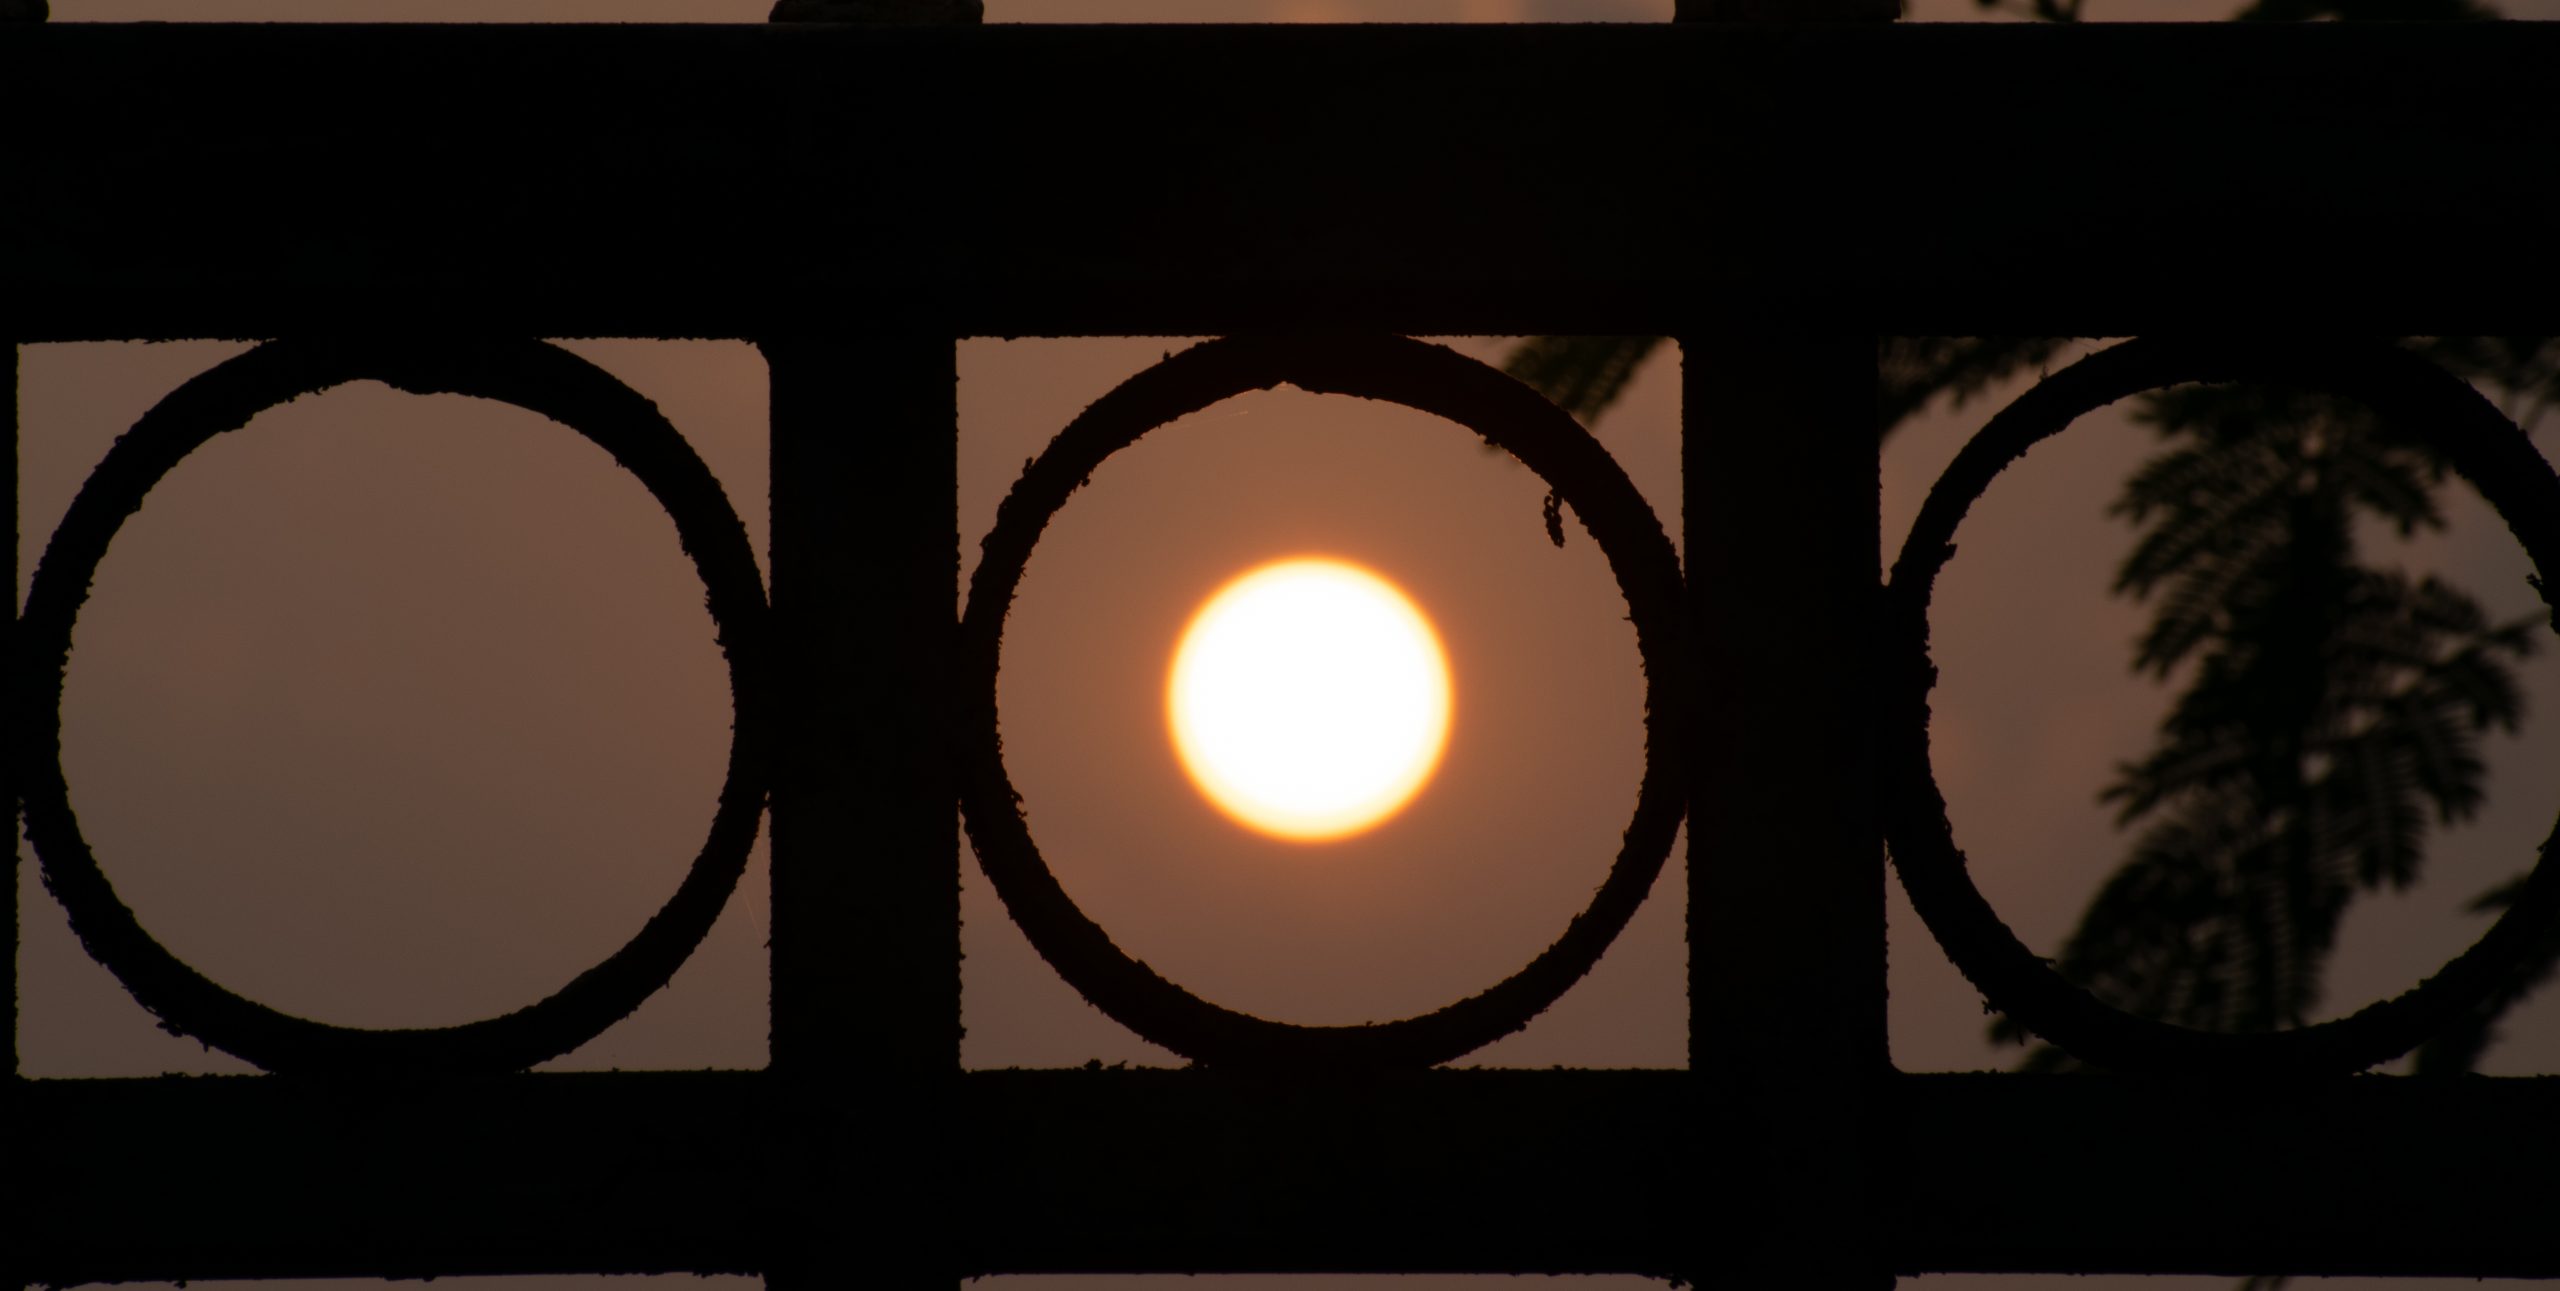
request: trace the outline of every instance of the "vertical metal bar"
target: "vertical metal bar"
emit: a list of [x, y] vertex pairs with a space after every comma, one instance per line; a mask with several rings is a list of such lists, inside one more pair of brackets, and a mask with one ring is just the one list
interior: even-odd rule
[[[880, 1232], [922, 1240], [948, 1220], [901, 1222], [900, 1209], [928, 1207], [941, 1171], [936, 1107], [947, 1097], [959, 1063], [959, 917], [954, 788], [948, 772], [948, 666], [957, 625], [956, 355], [949, 336], [907, 334], [772, 339], [761, 343], [771, 374], [772, 573], [781, 742], [772, 798], [771, 1064], [779, 1089], [776, 1195], [788, 1211], [769, 1285], [951, 1285], [956, 1281], [941, 1251], [881, 1249]], [[864, 1240], [837, 1239], [859, 1222]]]
[[[0, 905], [11, 940], [4, 967], [0, 965], [0, 995], [7, 999], [7, 1069], [0, 1073], [0, 1133], [12, 1142], [24, 1142], [24, 1133], [17, 1120], [22, 1113], [18, 994], [18, 961], [21, 938], [19, 899], [20, 868], [19, 851], [20, 831], [14, 753], [0, 756], [10, 810], [11, 863]], [[7, 453], [0, 472], [8, 499], [10, 547], [8, 566], [10, 616], [0, 628], [0, 660], [14, 663], [20, 598], [18, 572], [20, 541], [18, 472], [20, 367], [24, 346], [10, 342], [5, 389], [0, 389], [0, 431], [5, 431]], [[20, 1273], [19, 1256], [0, 1254], [0, 1288], [15, 1289], [30, 1284]], [[17, 713], [17, 688], [14, 677], [0, 686], [5, 695], [6, 732], [19, 731], [22, 716]]]
[[[957, 1253], [922, 1245], [950, 1225], [941, 1115], [956, 1089], [961, 1021], [956, 791], [949, 772], [950, 685], [958, 590], [956, 352], [949, 332], [906, 331], [763, 341], [771, 376], [772, 570], [782, 742], [773, 792], [770, 1061], [786, 1101], [773, 1160], [798, 1163], [776, 1187], [798, 1207], [764, 1280], [775, 1291], [843, 1285], [954, 1286]], [[981, 0], [777, 0], [770, 21], [969, 25], [983, 20]]]
[[[9, 512], [10, 551], [8, 573], [11, 613], [4, 629], [8, 636], [0, 646], [0, 659], [15, 660], [17, 616], [21, 605], [18, 576], [20, 542], [18, 470], [19, 438], [19, 371], [24, 348], [12, 342], [9, 347], [8, 377], [5, 390], [0, 390], [0, 429], [5, 429], [8, 450], [4, 470]], [[7, 1080], [13, 1085], [20, 1071], [18, 1024], [18, 959], [20, 939], [19, 885], [20, 881], [19, 836], [14, 756], [0, 758], [10, 782], [6, 786], [12, 822], [9, 832], [12, 859], [4, 894], [0, 894], [0, 915], [4, 915], [11, 943], [5, 966], [0, 966], [0, 996], [7, 998]], [[16, 688], [13, 681], [7, 686], [10, 732], [20, 729], [21, 715], [16, 713]], [[5, 1112], [14, 1113], [14, 1099]]]
[[1888, 1285], [1867, 1203], [1874, 1152], [1871, 1119], [1886, 1071], [1882, 852], [1873, 802], [1866, 653], [1879, 576], [1879, 480], [1874, 416], [1875, 344], [1868, 336], [1750, 332], [1683, 337], [1684, 521], [1696, 687], [1690, 821], [1691, 1064], [1706, 1098], [1741, 1100], [1765, 1138], [1744, 1148], [1754, 1159], [1715, 1167], [1754, 1182], [1734, 1204], [1766, 1208], [1752, 1229], [1766, 1238], [1745, 1269], [1717, 1268], [1738, 1283], [1831, 1287]]

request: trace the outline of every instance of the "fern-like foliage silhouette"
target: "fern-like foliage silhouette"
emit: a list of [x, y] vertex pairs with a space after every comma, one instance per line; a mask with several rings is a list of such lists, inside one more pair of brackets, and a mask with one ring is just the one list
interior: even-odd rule
[[[2513, 671], [2542, 630], [2539, 619], [2497, 623], [2460, 587], [2362, 563], [2355, 537], [2375, 523], [2404, 536], [2443, 524], [2435, 499], [2446, 468], [2406, 427], [2384, 427], [2362, 407], [2302, 392], [2209, 386], [2160, 392], [2140, 400], [2136, 415], [2163, 435], [2164, 450], [2128, 480], [2112, 511], [2139, 530], [2114, 589], [2154, 607], [2132, 658], [2135, 672], [2183, 685], [2148, 754], [2124, 766], [2102, 794], [2135, 837], [2129, 854], [2085, 910], [2056, 967], [2124, 1008], [2184, 1025], [2246, 1032], [2299, 1024], [2311, 1014], [2344, 911], [2359, 896], [2416, 882], [2430, 829], [2470, 816], [2482, 802], [2481, 737], [2516, 729], [2525, 714]], [[1887, 338], [1879, 344], [1878, 429], [1883, 436], [1935, 399], [1963, 400], [2051, 357], [2062, 345], [2047, 338]], [[2528, 431], [2560, 403], [2560, 337], [2422, 339], [2415, 347], [2498, 398]], [[1655, 346], [1651, 337], [1535, 338], [1515, 351], [1507, 369], [1587, 421], [1599, 415]], [[2470, 1072], [2498, 1038], [2500, 1018], [2560, 974], [2560, 931], [2548, 931], [2524, 968], [2418, 1051], [2420, 1075]], [[2236, 20], [2468, 20], [2499, 16], [2482, 0], [2251, 0]], [[2046, 21], [2077, 22], [2085, 0], [1975, 0], [1979, 6]], [[2469, 903], [2476, 917], [2502, 911], [2524, 884], [2521, 873]], [[2059, 1050], [2036, 1044], [2020, 1066], [2049, 1072], [2073, 1065]], [[1998, 1041], [2031, 1041], [2004, 1016], [1989, 1026]], [[2237, 1291], [2274, 1291], [2286, 1276], [2247, 1277]]]
[[[2183, 685], [2149, 750], [2102, 791], [2135, 841], [2065, 943], [2058, 970], [2124, 1008], [2183, 1025], [2240, 1032], [2298, 1025], [2311, 1015], [2344, 912], [2359, 895], [2410, 887], [2421, 875], [2430, 830], [2471, 815], [2482, 803], [2482, 737], [2516, 729], [2525, 714], [2513, 667], [2531, 651], [2542, 621], [2494, 622], [2470, 593], [2444, 582], [2365, 564], [2356, 541], [2359, 528], [2406, 535], [2440, 527], [2445, 466], [2409, 428], [2385, 426], [2360, 405], [2299, 391], [2216, 385], [2162, 391], [2140, 399], [2135, 415], [2162, 436], [2163, 450], [2128, 479], [2112, 510], [2138, 531], [2114, 587], [2154, 608], [2132, 654], [2136, 673]], [[1934, 399], [1957, 403], [2048, 360], [2063, 344], [2049, 338], [1888, 338], [1879, 344], [1878, 428], [1883, 436]], [[1514, 350], [1507, 369], [1586, 419], [1598, 416], [1657, 345], [1652, 337], [1535, 338]], [[2560, 404], [2560, 338], [2431, 338], [2414, 347], [2498, 397], [2528, 429]], [[2560, 971], [2560, 935], [2551, 936], [2530, 966], [2418, 1054], [2420, 1072], [2469, 1071], [2496, 1038], [2498, 1019]], [[2513, 897], [2521, 876], [2471, 902], [2473, 914], [2493, 913]], [[2037, 1045], [2021, 1064], [2032, 1071], [2069, 1068], [2061, 1052]], [[1995, 1039], [2022, 1044], [2032, 1039], [2004, 1017], [1990, 1024]]]
[[[2190, 387], [2149, 395], [2136, 415], [2162, 433], [2167, 448], [2128, 480], [2113, 510], [2140, 529], [2114, 586], [2154, 607], [2150, 625], [2135, 644], [2133, 667], [2160, 680], [2191, 670], [2150, 751], [2105, 789], [2123, 827], [2140, 827], [2131, 853], [2089, 905], [2057, 964], [2062, 974], [2125, 1008], [2166, 1021], [2218, 1031], [2266, 1031], [2309, 1021], [2342, 915], [2359, 892], [2407, 888], [2420, 874], [2429, 829], [2470, 816], [2482, 801], [2481, 735], [2515, 729], [2524, 712], [2511, 665], [2531, 651], [2538, 620], [2493, 623], [2472, 596], [2442, 581], [2364, 565], [2354, 542], [2358, 518], [2376, 519], [2403, 536], [2443, 524], [2434, 498], [2445, 468], [2426, 448], [2354, 405], [2327, 397], [2252, 387]], [[2059, 1052], [2039, 1047], [2029, 1066], [2062, 1067]], [[1993, 1036], [2023, 1042], [2026, 1033], [2002, 1018]]]

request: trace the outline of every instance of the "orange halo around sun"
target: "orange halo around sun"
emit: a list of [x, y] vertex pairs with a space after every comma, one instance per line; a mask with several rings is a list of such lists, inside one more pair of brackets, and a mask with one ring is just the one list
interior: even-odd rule
[[1195, 612], [1179, 639], [1166, 683], [1166, 710], [1172, 742], [1187, 773], [1204, 796], [1238, 823], [1274, 837], [1297, 842], [1328, 842], [1370, 829], [1397, 813], [1429, 783], [1446, 748], [1454, 693], [1445, 652], [1427, 616], [1392, 582], [1357, 564], [1331, 557], [1299, 556], [1257, 565], [1225, 583]]

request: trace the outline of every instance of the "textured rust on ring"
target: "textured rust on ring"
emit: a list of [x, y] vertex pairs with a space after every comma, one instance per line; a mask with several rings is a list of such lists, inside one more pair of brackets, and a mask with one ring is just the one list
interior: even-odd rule
[[2185, 383], [2261, 382], [2334, 394], [2363, 402], [2403, 431], [2427, 438], [2500, 515], [2532, 560], [2547, 604], [2560, 569], [2560, 480], [2519, 428], [2476, 390], [2416, 355], [2380, 342], [2298, 345], [2206, 339], [2139, 339], [2099, 352], [2051, 376], [1994, 417], [1963, 450], [1932, 489], [1892, 570], [1880, 673], [1889, 695], [1884, 738], [1886, 828], [1893, 861], [1915, 908], [1953, 961], [1996, 1008], [2084, 1062], [2127, 1071], [2291, 1076], [2354, 1073], [2409, 1052], [2510, 975], [2560, 913], [2560, 873], [2547, 840], [2518, 900], [2469, 948], [2413, 989], [2337, 1020], [2262, 1034], [2209, 1032], [2151, 1020], [2118, 1009], [2066, 981], [2022, 944], [1974, 887], [1928, 758], [1929, 693], [1935, 682], [1927, 617], [1934, 579], [1954, 552], [1953, 535], [1969, 507], [2007, 465], [2087, 412], [2144, 391]]
[[[1450, 1061], [1521, 1028], [1583, 976], [1626, 924], [1660, 873], [1682, 813], [1681, 577], [1676, 557], [1652, 510], [1612, 459], [1569, 414], [1501, 372], [1442, 347], [1388, 335], [1320, 338], [1231, 338], [1198, 344], [1131, 378], [1074, 419], [1024, 472], [1003, 504], [972, 580], [961, 630], [962, 778], [966, 825], [982, 868], [1018, 924], [1046, 960], [1096, 1007], [1147, 1039], [1206, 1065], [1343, 1070], [1420, 1067]], [[1558, 940], [1510, 978], [1431, 1013], [1371, 1025], [1307, 1026], [1271, 1021], [1205, 1001], [1124, 952], [1071, 901], [1039, 855], [1003, 762], [996, 694], [1004, 622], [1028, 559], [1047, 522], [1110, 455], [1164, 424], [1233, 396], [1282, 385], [1402, 404], [1456, 422], [1512, 454], [1546, 480], [1601, 547], [1630, 608], [1647, 682], [1646, 769], [1622, 846], [1607, 879]]]
[[[260, 346], [194, 377], [145, 414], [90, 475], [50, 540], [33, 578], [12, 670], [22, 727], [11, 738], [29, 836], [48, 888], [64, 907], [81, 942], [166, 1027], [277, 1073], [507, 1072], [566, 1053], [619, 1021], [668, 980], [709, 930], [741, 874], [760, 823], [765, 793], [769, 703], [763, 693], [766, 599], [745, 530], [713, 475], [653, 404], [606, 372], [559, 348], [534, 341], [447, 342], [388, 340], [283, 340]], [[601, 447], [643, 483], [667, 511], [704, 586], [729, 673], [735, 721], [725, 780], [706, 840], [676, 892], [628, 943], [551, 995], [514, 1012], [453, 1027], [381, 1030], [341, 1027], [289, 1015], [229, 992], [168, 952], [139, 923], [97, 865], [70, 804], [61, 761], [61, 702], [73, 628], [100, 561], [123, 523], [176, 464], [218, 434], [237, 429], [267, 407], [363, 378], [415, 393], [459, 393], [510, 403], [559, 421]]]

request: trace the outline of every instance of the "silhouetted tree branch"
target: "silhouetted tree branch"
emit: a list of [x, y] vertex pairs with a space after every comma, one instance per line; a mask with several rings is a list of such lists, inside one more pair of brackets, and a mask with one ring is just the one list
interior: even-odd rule
[[[2137, 404], [2136, 418], [2161, 433], [2165, 449], [2133, 474], [2111, 510], [2138, 527], [2114, 590], [2155, 606], [2131, 666], [2158, 680], [2187, 676], [2153, 747], [2102, 792], [2136, 841], [2068, 938], [2057, 968], [2125, 1008], [2187, 1026], [2262, 1031], [2308, 1020], [2346, 907], [2362, 892], [2405, 889], [2419, 878], [2428, 829], [2470, 817], [2482, 802], [2481, 735], [2517, 729], [2524, 712], [2512, 665], [2530, 652], [2540, 618], [2494, 623], [2474, 597], [2446, 582], [2363, 564], [2354, 541], [2359, 516], [2403, 537], [2444, 524], [2435, 498], [2446, 468], [2422, 442], [2347, 401], [2286, 390], [2222, 386], [2157, 391]], [[1878, 426], [1882, 436], [1938, 397], [1960, 403], [2056, 353], [2055, 338], [1891, 338], [1879, 343]], [[1514, 351], [1506, 368], [1587, 420], [1606, 409], [1657, 345], [1651, 337], [1535, 338]], [[2526, 426], [2560, 403], [2560, 344], [2545, 338], [2437, 338], [2414, 343], [2436, 361], [2498, 395]], [[2421, 1071], [2468, 1070], [2495, 1038], [2497, 1019], [2560, 970], [2560, 935], [2531, 972], [2511, 982], [2418, 1056]], [[2021, 1065], [2029, 1071], [2069, 1068], [2061, 1052], [2037, 1045]], [[2500, 909], [2512, 883], [2471, 903], [2474, 913]], [[2031, 1038], [2003, 1017], [1990, 1030], [2003, 1043]]]
[[[2357, 516], [2379, 519], [2402, 536], [2443, 525], [2434, 497], [2445, 468], [2425, 447], [2343, 400], [2254, 387], [2187, 387], [2147, 396], [2137, 412], [2170, 446], [2133, 475], [2112, 510], [2141, 527], [2114, 590], [2154, 605], [2152, 622], [2136, 643], [2133, 668], [2160, 679], [2192, 669], [2150, 752], [2104, 790], [2122, 826], [2144, 825], [2131, 853], [2089, 906], [2056, 965], [2065, 976], [2129, 1010], [2183, 1025], [2222, 1031], [2265, 1031], [2308, 1022], [2342, 914], [2357, 894], [2416, 881], [2429, 828], [2469, 817], [2482, 801], [2481, 733], [2516, 729], [2524, 707], [2510, 664], [2530, 652], [2538, 618], [2493, 624], [2476, 600], [2445, 582], [2363, 565], [2353, 537]], [[1991, 1030], [2003, 1042], [2024, 1042], [2027, 1033], [2004, 1017]], [[2029, 1058], [2036, 1070], [2068, 1065], [2042, 1048]]]
[[[2446, 468], [2421, 442], [2341, 400], [2280, 390], [2198, 386], [2147, 395], [2135, 415], [2161, 432], [2167, 448], [2133, 475], [2111, 511], [2140, 530], [2114, 591], [2154, 604], [2153, 621], [2135, 644], [2134, 670], [2162, 680], [2190, 671], [2152, 750], [2103, 790], [2124, 828], [2141, 827], [2130, 854], [2085, 910], [2057, 965], [2064, 974], [2137, 1013], [2224, 1031], [2299, 1026], [2313, 1010], [2343, 911], [2358, 894], [2416, 882], [2428, 829], [2470, 817], [2482, 800], [2481, 735], [2516, 729], [2524, 712], [2512, 665], [2530, 652], [2538, 620], [2493, 623], [2475, 598], [2446, 582], [2362, 564], [2354, 540], [2359, 516], [2406, 535], [2443, 526], [2434, 497]], [[1879, 344], [1878, 427], [1882, 436], [1938, 397], [1957, 403], [2052, 355], [2062, 343], [2048, 338], [1889, 338]], [[1541, 337], [1519, 346], [1505, 368], [1588, 421], [1614, 400], [1656, 344], [1644, 337]], [[2560, 403], [2560, 344], [2549, 338], [2432, 338], [2415, 344], [2440, 364], [2499, 396], [2527, 429]], [[2418, 1054], [2419, 1071], [2468, 1071], [2495, 1037], [2498, 1018], [2560, 970], [2560, 933], [2527, 971]], [[2471, 20], [2499, 16], [2480, 0], [2251, 0], [2236, 20]], [[2083, 0], [1977, 0], [1978, 5], [2059, 23], [2079, 20]], [[2522, 877], [2473, 901], [2474, 914], [2503, 909]], [[2069, 1066], [2060, 1052], [2038, 1045], [2022, 1065], [2036, 1071]], [[2003, 1043], [2030, 1038], [2004, 1017], [1990, 1028]]]

